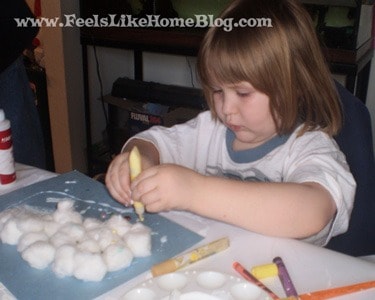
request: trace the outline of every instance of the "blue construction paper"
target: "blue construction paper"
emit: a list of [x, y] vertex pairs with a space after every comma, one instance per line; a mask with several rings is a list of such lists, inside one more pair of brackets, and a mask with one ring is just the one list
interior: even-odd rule
[[[152, 255], [144, 258], [135, 258], [128, 268], [114, 272], [109, 272], [101, 282], [87, 282], [71, 277], [58, 278], [49, 267], [43, 270], [39, 270], [31, 267], [22, 258], [15, 246], [0, 243], [0, 282], [18, 299], [56, 299], [82, 300], [95, 298], [111, 290], [138, 275], [148, 270], [155, 264], [177, 255], [200, 241], [203, 237], [157, 214], [146, 214], [144, 224], [152, 228]], [[131, 208], [126, 208], [114, 200], [109, 194], [104, 185], [77, 171], [73, 171], [29, 186], [0, 197], [0, 211], [16, 206], [27, 205], [44, 210], [55, 210], [58, 199], [69, 198], [75, 200], [75, 209], [85, 217], [95, 217], [102, 220], [114, 213], [119, 213], [125, 216], [129, 216], [132, 223], [137, 222], [137, 217]]]

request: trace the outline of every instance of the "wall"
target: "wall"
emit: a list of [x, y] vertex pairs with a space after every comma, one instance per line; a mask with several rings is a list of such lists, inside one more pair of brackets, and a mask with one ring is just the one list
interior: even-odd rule
[[[103, 91], [103, 95], [109, 94], [111, 92], [112, 84], [118, 77], [125, 77], [123, 76], [131, 77], [134, 71], [132, 56], [133, 58], [132, 52], [124, 50], [96, 47], [96, 59], [95, 56], [95, 52], [93, 47], [88, 47], [89, 71], [90, 100], [91, 116], [91, 134], [93, 143], [101, 142], [104, 138], [105, 126], [106, 128], [105, 118], [102, 105], [100, 101], [101, 92], [100, 89], [100, 83], [98, 73], [98, 69], [102, 80]], [[98, 65], [96, 62], [97, 59]]]
[[[53, 149], [56, 172], [61, 173], [76, 169], [86, 173], [85, 132], [83, 94], [82, 66], [81, 51], [79, 40], [79, 28], [45, 27], [41, 29], [39, 36], [45, 55], [45, 65], [47, 77], [47, 85]], [[79, 13], [79, 1], [71, 0], [65, 0], [60, 2], [60, 0], [42, 0], [42, 16], [50, 18], [54, 18], [66, 14]], [[34, 0], [28, 0], [29, 5], [33, 8]]]
[[[143, 53], [144, 64], [143, 75], [145, 81], [155, 81], [160, 83], [171, 84], [186, 86], [197, 86], [197, 82], [195, 74], [195, 57], [190, 57], [149, 53]], [[120, 77], [125, 77], [134, 78], [133, 73], [134, 75], [133, 55], [131, 51], [125, 50], [97, 47], [96, 51], [100, 68], [100, 72], [103, 83], [103, 94], [105, 95], [111, 92], [112, 85], [115, 80]], [[96, 64], [93, 47], [89, 47], [89, 62], [90, 70], [89, 74], [90, 82], [90, 101], [92, 112], [92, 128], [92, 138], [94, 143], [102, 141], [105, 128], [105, 119], [102, 107], [99, 100], [100, 96], [100, 91], [98, 77], [95, 66]]]

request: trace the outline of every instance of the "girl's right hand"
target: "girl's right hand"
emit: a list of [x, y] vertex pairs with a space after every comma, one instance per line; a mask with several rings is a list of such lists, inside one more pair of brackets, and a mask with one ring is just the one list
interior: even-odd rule
[[116, 156], [111, 163], [107, 171], [105, 179], [105, 183], [110, 193], [114, 199], [128, 207], [131, 203], [130, 177], [129, 158], [129, 152], [125, 152]]

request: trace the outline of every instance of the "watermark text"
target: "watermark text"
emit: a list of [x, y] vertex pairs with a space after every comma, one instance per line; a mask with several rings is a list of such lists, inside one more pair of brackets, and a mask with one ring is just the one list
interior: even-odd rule
[[181, 18], [177, 17], [171, 18], [166, 18], [159, 15], [147, 15], [144, 17], [136, 17], [132, 15], [122, 14], [110, 14], [106, 16], [92, 15], [92, 17], [84, 18], [79, 17], [75, 14], [65, 14], [62, 18], [58, 17], [51, 18], [41, 17], [36, 19], [32, 18], [13, 18], [19, 27], [104, 27], [144, 28], [171, 28], [175, 27], [184, 28], [195, 28], [220, 27], [226, 31], [230, 31], [237, 27], [272, 27], [272, 20], [269, 18], [255, 18], [245, 19], [245, 18], [235, 21], [231, 18], [216, 18], [212, 15], [194, 15], [194, 17], [188, 18]]

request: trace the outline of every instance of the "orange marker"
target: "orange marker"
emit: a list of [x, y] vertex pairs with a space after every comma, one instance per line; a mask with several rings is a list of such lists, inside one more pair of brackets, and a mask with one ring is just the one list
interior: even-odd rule
[[323, 290], [313, 292], [309, 293], [303, 294], [299, 296], [301, 300], [324, 300], [333, 298], [352, 293], [363, 291], [368, 289], [375, 288], [375, 281], [367, 281], [369, 282], [364, 282], [340, 287]]

